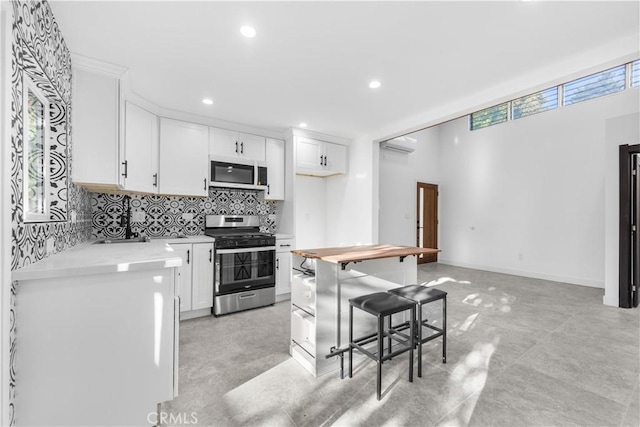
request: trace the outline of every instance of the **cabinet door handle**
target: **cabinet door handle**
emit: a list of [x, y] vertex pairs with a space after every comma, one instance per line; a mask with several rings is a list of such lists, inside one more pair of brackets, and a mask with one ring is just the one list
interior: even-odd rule
[[240, 153], [242, 154], [244, 153], [243, 148], [244, 144], [242, 141], [240, 145], [241, 148]]
[[324, 159], [324, 166], [327, 166], [327, 157], [325, 154]]
[[270, 186], [268, 183], [267, 188], [267, 194], [270, 194]]
[[279, 269], [279, 259], [280, 258], [276, 259], [276, 269]]
[[122, 173], [122, 176], [125, 178], [127, 178], [128, 174], [128, 162], [126, 159], [122, 164], [124, 167], [124, 173]]
[[236, 141], [235, 144], [235, 152], [238, 153], [238, 141]]
[[207, 189], [206, 178], [204, 178], [204, 190], [206, 191]]
[[190, 250], [187, 250], [187, 264], [191, 263], [190, 262]]
[[280, 247], [289, 247], [292, 245], [288, 244], [280, 244]]
[[320, 158], [320, 164], [322, 167], [323, 163], [323, 157], [325, 157], [321, 155]]
[[158, 174], [156, 173], [154, 174], [153, 175], [154, 180], [153, 182], [153, 186], [156, 187], [158, 186]]
[[209, 252], [209, 261], [211, 264], [212, 260], [212, 249], [210, 249]]

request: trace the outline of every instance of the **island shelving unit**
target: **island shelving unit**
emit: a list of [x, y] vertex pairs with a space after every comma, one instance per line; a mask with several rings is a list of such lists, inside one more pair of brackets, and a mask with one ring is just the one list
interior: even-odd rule
[[[292, 250], [292, 254], [291, 329], [290, 355], [316, 377], [341, 368], [341, 356], [328, 356], [348, 347], [349, 299], [369, 293], [383, 291], [396, 287], [417, 283], [417, 255], [440, 252], [436, 249], [383, 244], [358, 246]], [[354, 335], [358, 336], [372, 330], [374, 318], [367, 321], [354, 322]]]

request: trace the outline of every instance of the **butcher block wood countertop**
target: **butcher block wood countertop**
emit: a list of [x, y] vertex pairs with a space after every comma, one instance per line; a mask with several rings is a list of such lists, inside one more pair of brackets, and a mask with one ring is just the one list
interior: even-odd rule
[[433, 254], [441, 251], [437, 249], [427, 248], [423, 248], [385, 244], [378, 244], [374, 245], [365, 245], [345, 247], [338, 247], [311, 249], [299, 249], [290, 251], [294, 254], [311, 259], [317, 259], [328, 262], [335, 263], [346, 263], [394, 257], [404, 257], [412, 255], [427, 254]]

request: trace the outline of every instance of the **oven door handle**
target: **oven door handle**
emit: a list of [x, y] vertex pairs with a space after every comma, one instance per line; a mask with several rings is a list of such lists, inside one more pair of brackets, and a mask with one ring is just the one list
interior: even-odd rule
[[265, 247], [256, 247], [246, 248], [224, 249], [220, 249], [216, 250], [216, 254], [231, 254], [240, 253], [255, 252], [268, 251], [272, 250], [275, 251], [276, 247], [274, 246], [267, 246]]

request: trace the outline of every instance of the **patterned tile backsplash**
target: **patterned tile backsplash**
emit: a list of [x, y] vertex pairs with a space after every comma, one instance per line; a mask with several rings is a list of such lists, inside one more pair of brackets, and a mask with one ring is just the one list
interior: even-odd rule
[[[133, 232], [143, 236], [156, 237], [185, 235], [190, 236], [204, 234], [205, 215], [260, 215], [260, 227], [263, 232], [275, 233], [278, 202], [260, 200], [258, 192], [229, 189], [210, 188], [208, 198], [143, 195], [131, 195], [130, 203], [132, 216], [131, 228]], [[120, 225], [123, 209], [124, 195], [92, 193], [92, 238], [124, 238], [125, 228]], [[144, 221], [140, 221], [136, 216], [144, 216]]]

